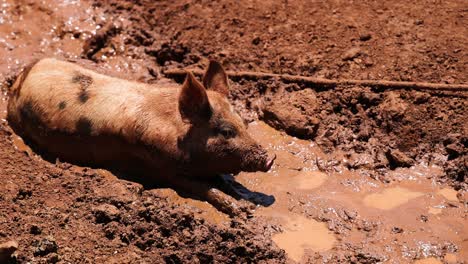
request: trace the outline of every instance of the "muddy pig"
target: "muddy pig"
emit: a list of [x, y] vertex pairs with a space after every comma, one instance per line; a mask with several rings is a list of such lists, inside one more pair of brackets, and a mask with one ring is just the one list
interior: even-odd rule
[[130, 167], [142, 169], [147, 177], [167, 183], [172, 186], [190, 192], [207, 200], [222, 210], [231, 211], [230, 205], [231, 201], [216, 190], [211, 189], [199, 180], [208, 180], [223, 174], [244, 171], [269, 171], [274, 161], [274, 156], [269, 156], [266, 151], [250, 137], [242, 120], [234, 111], [227, 98], [229, 90], [227, 75], [219, 63], [211, 61], [201, 83], [189, 72], [180, 88], [171, 88], [124, 80], [102, 75], [73, 63], [48, 58], [40, 60], [24, 69], [11, 88], [8, 106], [8, 121], [16, 132], [38, 149], [63, 160], [79, 164], [102, 167]]

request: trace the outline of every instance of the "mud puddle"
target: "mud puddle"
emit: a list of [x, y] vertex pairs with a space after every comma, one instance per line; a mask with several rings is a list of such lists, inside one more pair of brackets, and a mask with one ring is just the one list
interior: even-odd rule
[[273, 236], [273, 240], [279, 247], [284, 249], [288, 254], [290, 258], [296, 261], [300, 261], [303, 255], [306, 250], [316, 251], [320, 252], [330, 250], [336, 242], [336, 238], [328, 229], [325, 223], [314, 220], [308, 219], [303, 216], [297, 215], [286, 217], [283, 232], [277, 234]]
[[442, 170], [437, 167], [428, 167], [423, 164], [410, 168], [391, 171], [393, 180], [389, 185], [339, 166], [332, 173], [320, 171], [318, 163], [327, 156], [313, 142], [296, 139], [275, 130], [261, 122], [250, 123], [249, 129], [253, 136], [277, 155], [279, 159], [269, 173], [242, 173], [236, 177], [237, 181], [252, 191], [274, 196], [275, 201], [271, 206], [258, 208], [256, 215], [280, 226], [281, 231], [273, 236], [274, 241], [296, 262], [303, 262], [318, 254], [324, 259], [334, 250], [349, 246], [369, 248], [375, 251], [381, 260], [392, 260], [406, 262], [415, 259], [425, 259], [432, 256], [436, 261], [446, 258], [466, 259], [468, 249], [465, 241], [468, 236], [468, 229], [464, 221], [464, 207], [457, 197], [457, 192], [450, 188], [440, 186], [430, 179]]

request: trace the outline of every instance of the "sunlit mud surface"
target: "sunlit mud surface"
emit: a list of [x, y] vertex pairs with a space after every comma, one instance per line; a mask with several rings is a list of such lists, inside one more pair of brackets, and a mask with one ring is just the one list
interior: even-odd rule
[[287, 252], [290, 258], [296, 261], [300, 261], [305, 251], [308, 250], [319, 252], [330, 250], [336, 242], [334, 235], [329, 231], [325, 223], [318, 222], [318, 221], [305, 218], [304, 216], [289, 216], [285, 219], [286, 223], [282, 232], [273, 236], [273, 240], [276, 243]]
[[[286, 251], [291, 259], [300, 262], [316, 258], [327, 259], [327, 251], [342, 250], [350, 247], [361, 248], [363, 252], [372, 252], [393, 263], [405, 263], [414, 258], [425, 258], [431, 256], [462, 260], [466, 259], [468, 249], [466, 241], [468, 230], [466, 223], [466, 209], [457, 197], [457, 192], [450, 188], [441, 186], [428, 179], [433, 174], [440, 173], [440, 168], [420, 165], [392, 172], [397, 180], [388, 184], [384, 184], [340, 167], [333, 173], [325, 173], [318, 170], [317, 161], [326, 156], [312, 142], [300, 140], [288, 136], [275, 130], [260, 122], [250, 124], [249, 131], [263, 144], [278, 155], [278, 160], [272, 171], [265, 173], [243, 173], [235, 178], [249, 190], [275, 196], [275, 201], [270, 207], [259, 207], [256, 214], [276, 223], [281, 227], [273, 238], [276, 243]], [[425, 259], [423, 263], [440, 263]]]
[[[15, 240], [19, 242], [18, 259], [20, 263], [48, 263], [58, 259], [65, 263], [168, 263], [285, 262], [284, 249], [289, 262], [314, 263], [466, 263], [468, 256], [467, 197], [464, 165], [466, 158], [466, 98], [464, 94], [449, 94], [406, 91], [375, 91], [366, 87], [339, 87], [335, 90], [319, 91], [274, 80], [236, 80], [232, 82], [232, 102], [245, 118], [252, 121], [248, 130], [259, 142], [277, 155], [277, 162], [269, 173], [242, 173], [234, 178], [240, 185], [231, 186], [240, 196], [259, 204], [248, 219], [230, 218], [204, 201], [183, 197], [167, 188], [145, 190], [137, 183], [123, 180], [105, 169], [93, 169], [56, 161], [46, 161], [13, 133], [6, 120], [7, 88], [21, 69], [36, 58], [52, 56], [77, 62], [106, 74], [152, 83], [177, 84], [163, 77], [164, 68], [205, 67], [210, 58], [217, 58], [230, 70], [243, 70], [298, 74], [330, 78], [353, 78], [457, 83], [466, 82], [466, 26], [463, 17], [466, 10], [464, 1], [446, 1], [435, 3], [401, 1], [346, 3], [339, 1], [268, 1], [258, 6], [246, 1], [193, 2], [169, 1], [0, 0], [0, 222], [0, 241]], [[275, 123], [266, 113], [277, 114], [282, 123], [277, 128], [302, 136], [312, 114], [321, 122], [317, 139], [302, 140], [289, 136], [257, 120]], [[386, 148], [397, 149], [400, 144], [409, 161], [399, 159], [396, 168], [386, 160]], [[40, 252], [40, 245], [44, 240], [58, 244], [55, 252]], [[95, 212], [108, 214], [114, 218], [101, 221]], [[386, 126], [403, 130], [377, 132]], [[400, 116], [408, 122], [400, 124], [391, 118]], [[350, 50], [356, 51], [353, 58], [342, 58]], [[304, 136], [314, 134], [311, 128]]]
[[399, 206], [407, 203], [411, 200], [419, 197], [424, 194], [419, 192], [414, 192], [404, 188], [398, 187], [386, 189], [379, 193], [371, 194], [367, 195], [364, 199], [364, 204], [369, 207], [373, 207], [378, 209], [387, 210], [393, 209]]

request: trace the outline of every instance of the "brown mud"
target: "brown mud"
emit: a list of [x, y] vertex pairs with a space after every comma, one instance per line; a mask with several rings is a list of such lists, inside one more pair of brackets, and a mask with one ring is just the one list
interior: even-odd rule
[[106, 74], [153, 83], [175, 83], [162, 75], [164, 69], [177, 67], [204, 68], [210, 58], [218, 59], [229, 69], [295, 74], [329, 78], [374, 79], [455, 83], [467, 83], [468, 26], [465, 1], [386, 1], [350, 3], [339, 1], [161, 1], [64, 1], [0, 0], [0, 81], [3, 85], [0, 100], [0, 243], [17, 240], [16, 260], [20, 263], [72, 262], [99, 263], [280, 263], [284, 262], [317, 263], [463, 263], [468, 259], [467, 194], [467, 92], [419, 92], [408, 90], [383, 90], [351, 86], [323, 89], [272, 80], [235, 79], [232, 83], [231, 100], [246, 120], [250, 121], [249, 132], [277, 156], [277, 162], [269, 173], [241, 173], [235, 177], [224, 175], [224, 182], [242, 197], [259, 204], [250, 219], [230, 218], [203, 201], [182, 197], [170, 189], [145, 189], [139, 184], [119, 179], [106, 170], [81, 167], [57, 161], [51, 163], [34, 153], [11, 129], [5, 119], [8, 88], [22, 67], [37, 58], [51, 56], [75, 61]]

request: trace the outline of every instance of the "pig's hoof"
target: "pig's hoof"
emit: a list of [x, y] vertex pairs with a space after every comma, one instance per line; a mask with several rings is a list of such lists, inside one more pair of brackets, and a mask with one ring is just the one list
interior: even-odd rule
[[244, 200], [239, 200], [241, 201], [236, 200], [232, 197], [216, 189], [211, 189], [209, 192], [209, 201], [214, 207], [232, 217], [250, 218], [253, 214], [253, 209], [255, 209], [255, 205], [251, 204], [251, 203]]

